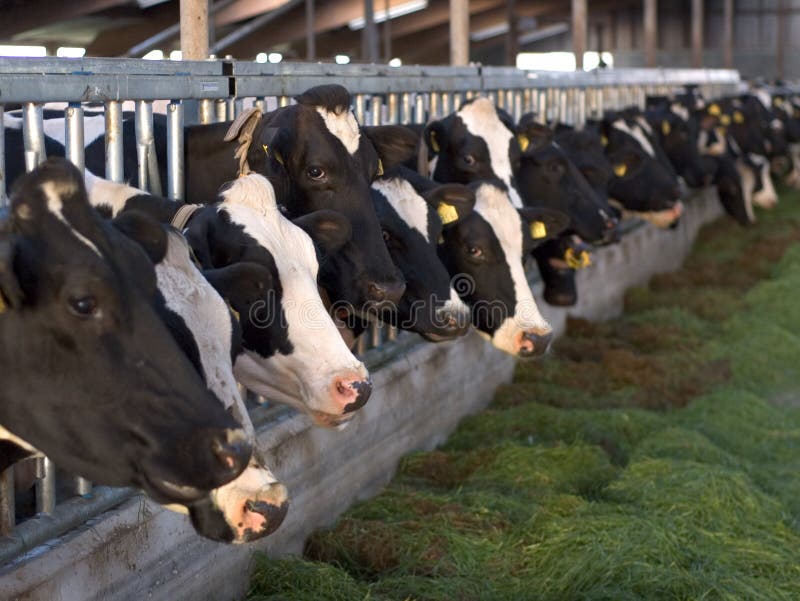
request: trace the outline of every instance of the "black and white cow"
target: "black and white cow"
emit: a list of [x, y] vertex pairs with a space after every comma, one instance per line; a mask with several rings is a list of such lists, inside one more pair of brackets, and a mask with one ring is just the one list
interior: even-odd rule
[[[194, 264], [186, 240], [176, 230], [160, 224], [145, 214], [137, 211], [122, 212], [114, 221], [114, 225], [143, 247], [155, 266], [157, 286], [164, 299], [169, 316], [165, 321], [181, 347], [190, 359], [210, 390], [243, 427], [249, 443], [253, 448], [253, 454], [245, 470], [229, 483], [210, 492], [207, 497], [185, 508], [199, 533], [219, 541], [240, 543], [255, 540], [271, 533], [281, 524], [288, 508], [288, 496], [285, 486], [279, 483], [266, 464], [256, 444], [254, 429], [233, 374], [233, 359], [241, 353], [241, 331], [224, 301]], [[125, 185], [106, 183], [105, 189], [110, 192]]]
[[549, 207], [568, 215], [571, 219], [570, 229], [589, 241], [602, 240], [616, 224], [615, 219], [600, 205], [583, 177], [564, 155], [563, 150], [549, 140], [539, 144], [529, 136], [528, 120], [517, 129], [508, 115], [487, 98], [477, 98], [463, 104], [459, 110], [445, 118], [431, 123], [425, 128], [424, 135], [429, 151], [433, 155], [431, 172], [434, 180], [442, 182], [468, 183], [496, 179], [503, 182], [514, 207], [533, 206]]
[[465, 334], [470, 326], [469, 309], [451, 286], [450, 277], [437, 255], [437, 247], [444, 228], [448, 228], [471, 213], [474, 202], [474, 193], [468, 188], [459, 184], [439, 185], [402, 166], [397, 166], [389, 170], [372, 184], [376, 212], [392, 259], [402, 272], [406, 282], [406, 290], [399, 304], [380, 313], [382, 319], [402, 328], [419, 333], [428, 340], [437, 342]]
[[158, 298], [154, 268], [140, 247], [102, 219], [89, 207], [84, 186], [77, 170], [64, 160], [49, 160], [29, 175], [21, 177], [12, 190], [10, 212], [3, 218], [0, 233], [0, 360], [4, 376], [0, 406], [0, 470], [33, 451], [42, 451], [67, 470], [106, 485], [139, 487], [160, 502], [189, 505], [206, 497], [209, 491], [232, 481], [245, 469], [252, 454], [243, 431], [203, 383], [162, 322], [163, 299]]
[[514, 208], [504, 183], [497, 180], [470, 184], [475, 194], [475, 204], [472, 212], [443, 231], [439, 253], [453, 280], [454, 288], [471, 309], [473, 325], [499, 349], [518, 357], [530, 357], [544, 354], [552, 338], [552, 328], [542, 316], [529, 286], [524, 267], [524, 259], [536, 245], [551, 237], [557, 236], [569, 225], [569, 218], [561, 212], [539, 207]]
[[[204, 271], [204, 275], [239, 315], [244, 351], [235, 358], [234, 373], [238, 381], [258, 394], [308, 412], [318, 425], [331, 426], [346, 422], [369, 398], [371, 386], [366, 368], [347, 348], [325, 310], [317, 287], [318, 259], [312, 237], [327, 255], [333, 255], [351, 235], [347, 220], [333, 211], [318, 211], [299, 218], [293, 223], [281, 214], [272, 185], [262, 176], [252, 173], [226, 185], [217, 204], [197, 207], [185, 226], [184, 233]], [[139, 190], [95, 178], [89, 185], [92, 202], [114, 215], [133, 209], [144, 210], [163, 221], [172, 221], [180, 207], [178, 203], [144, 194]]]

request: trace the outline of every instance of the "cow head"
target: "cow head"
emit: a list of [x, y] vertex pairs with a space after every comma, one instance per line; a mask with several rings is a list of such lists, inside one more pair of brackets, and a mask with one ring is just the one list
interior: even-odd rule
[[409, 159], [415, 151], [417, 139], [408, 129], [398, 126], [360, 127], [350, 107], [351, 98], [346, 89], [337, 84], [315, 87], [296, 98], [297, 104], [279, 109], [264, 116], [262, 127], [254, 132], [257, 148], [266, 147], [271, 155], [279, 158], [288, 174], [290, 184], [287, 196], [281, 199], [289, 217], [294, 218], [322, 209], [332, 209], [342, 214], [351, 222], [353, 237], [321, 267], [320, 282], [334, 302], [345, 301], [359, 309], [369, 302], [397, 302], [404, 292], [404, 281], [390, 258], [381, 236], [381, 230], [372, 205], [370, 184], [385, 168]]
[[[184, 352], [192, 361], [208, 388], [243, 427], [249, 443], [255, 447], [255, 434], [233, 374], [232, 360], [241, 353], [241, 330], [225, 302], [204, 277], [192, 261], [187, 243], [179, 233], [160, 224], [138, 211], [125, 211], [114, 222], [115, 227], [142, 245], [155, 265], [158, 288], [165, 300], [168, 316], [165, 321]], [[179, 509], [189, 514], [198, 533], [214, 540], [240, 543], [255, 540], [271, 533], [281, 524], [288, 506], [286, 487], [279, 483], [255, 451], [246, 468], [231, 482], [211, 491], [203, 498]], [[108, 183], [105, 188], [123, 185]]]
[[401, 269], [407, 284], [406, 291], [400, 302], [385, 319], [403, 328], [417, 332], [430, 341], [441, 341], [465, 334], [470, 326], [469, 309], [450, 285], [450, 277], [437, 255], [437, 248], [443, 229], [451, 227], [471, 213], [474, 202], [474, 193], [468, 188], [460, 184], [438, 185], [405, 168], [396, 167], [373, 183], [373, 198], [386, 243], [393, 261]]
[[500, 109], [488, 98], [476, 98], [463, 104], [460, 109], [442, 120], [434, 121], [426, 127], [423, 134], [432, 162], [431, 174], [435, 181], [467, 184], [475, 181], [496, 179], [503, 182], [515, 206], [522, 206], [516, 180], [516, 173], [519, 167], [520, 146], [515, 137], [513, 121], [509, 115]]
[[11, 196], [11, 214], [4, 219], [0, 239], [0, 284], [3, 300], [0, 316], [0, 361], [5, 375], [0, 406], [0, 424], [49, 456], [63, 468], [105, 485], [140, 487], [160, 502], [190, 503], [204, 497], [207, 492], [232, 480], [246, 467], [251, 453], [244, 432], [205, 386], [160, 319], [157, 309], [164, 301], [158, 298], [154, 268], [141, 248], [107, 224], [89, 206], [79, 171], [62, 159], [52, 159], [17, 181]]
[[[221, 192], [221, 201], [212, 212], [205, 212], [190, 223], [187, 236], [205, 270], [205, 275], [238, 314], [242, 329], [245, 352], [237, 358], [234, 368], [238, 380], [250, 389], [273, 400], [292, 405], [309, 413], [318, 424], [330, 426], [347, 421], [368, 399], [372, 387], [366, 369], [346, 347], [321, 301], [317, 285], [319, 263], [314, 243], [308, 234], [281, 214], [271, 186], [261, 175], [252, 174], [233, 181]], [[321, 254], [331, 257], [351, 238], [347, 220], [333, 211], [316, 211], [296, 220], [318, 241]]]
[[523, 259], [535, 246], [552, 236], [556, 236], [568, 226], [568, 217], [551, 209], [532, 207], [517, 209], [512, 204], [502, 182], [477, 182], [471, 185], [475, 193], [476, 202], [472, 213], [444, 231], [439, 253], [453, 280], [453, 286], [462, 298], [471, 308], [473, 325], [498, 348], [515, 356], [526, 357], [538, 356], [545, 352], [552, 337], [552, 329], [541, 315], [526, 278]]
[[694, 112], [679, 102], [667, 100], [656, 107], [649, 110], [645, 113], [647, 121], [655, 135], [657, 140], [677, 174], [681, 176], [690, 187], [701, 187], [707, 184], [713, 174], [703, 171], [703, 164], [700, 158], [698, 148], [699, 121]]

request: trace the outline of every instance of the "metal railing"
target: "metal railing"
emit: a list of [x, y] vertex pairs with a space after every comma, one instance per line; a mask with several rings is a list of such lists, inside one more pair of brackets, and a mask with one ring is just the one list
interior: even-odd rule
[[[46, 103], [64, 103], [66, 156], [82, 170], [84, 165], [84, 109], [102, 105], [105, 118], [106, 178], [123, 181], [122, 105], [134, 109], [138, 175], [143, 187], [177, 200], [183, 198], [183, 125], [189, 122], [207, 123], [232, 119], [250, 105], [267, 110], [292, 103], [291, 97], [319, 84], [340, 83], [353, 92], [353, 107], [360, 124], [420, 123], [449, 114], [465, 100], [484, 94], [517, 119], [526, 112], [536, 112], [538, 120], [557, 120], [575, 125], [590, 117], [599, 117], [604, 110], [642, 104], [648, 94], [666, 94], [685, 84], [696, 84], [709, 98], [734, 91], [739, 85], [738, 72], [720, 70], [612, 70], [587, 73], [557, 73], [525, 72], [512, 68], [472, 66], [466, 67], [347, 65], [284, 63], [276, 65], [236, 61], [164, 62], [122, 59], [0, 59], [0, 166], [5, 166], [3, 111], [21, 107], [25, 165], [29, 171], [44, 160], [42, 109]], [[57, 485], [55, 465], [45, 458], [36, 466], [35, 515], [16, 525], [13, 467], [0, 476], [0, 565], [7, 562], [136, 494], [134, 490], [97, 487], [80, 478], [68, 477], [62, 491]], [[422, 339], [376, 324], [359, 340], [358, 351], [373, 370]], [[153, 136], [153, 110], [165, 111], [168, 129], [166, 154], [168, 165], [166, 186], [159, 179]], [[262, 405], [251, 412], [257, 427], [286, 415], [285, 411]], [[0, 167], [0, 205], [5, 203], [5, 169]]]

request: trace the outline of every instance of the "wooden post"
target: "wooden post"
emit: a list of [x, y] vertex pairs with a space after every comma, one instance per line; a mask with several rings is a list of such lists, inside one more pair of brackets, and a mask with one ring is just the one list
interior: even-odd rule
[[372, 63], [379, 63], [378, 39], [374, 15], [374, 4], [373, 0], [364, 0], [364, 13], [365, 25], [362, 34], [362, 57], [364, 61]]
[[390, 7], [390, 0], [385, 0], [384, 7], [385, 18], [383, 28], [383, 42], [384, 62], [388, 63], [392, 58], [391, 28]]
[[468, 0], [450, 0], [450, 59], [451, 65], [458, 66], [463, 66], [469, 64], [469, 4]]
[[204, 60], [208, 58], [209, 52], [209, 37], [208, 0], [180, 0], [180, 41], [183, 60]]
[[315, 4], [314, 0], [306, 0], [305, 4], [306, 40], [306, 59], [310, 61], [314, 60], [316, 52], [315, 45], [315, 30], [314, 26], [315, 16]]
[[583, 58], [587, 48], [587, 0], [572, 0], [572, 29], [573, 51], [575, 58], [577, 71], [583, 71]]
[[733, 13], [734, 11], [733, 0], [724, 0], [723, 15], [723, 46], [724, 68], [733, 68]]
[[778, 26], [776, 44], [776, 75], [778, 79], [784, 79], [785, 75], [785, 48], [787, 37], [787, 30], [789, 19], [792, 17], [788, 14], [786, 0], [780, 0], [778, 7]]
[[657, 0], [644, 0], [644, 16], [643, 18], [645, 66], [651, 68], [656, 67], [657, 63], [657, 55], [656, 53], [658, 45], [657, 38]]
[[704, 33], [704, 0], [692, 0], [692, 20], [691, 24], [692, 40], [692, 66], [695, 68], [701, 68], [703, 65]]
[[507, 0], [507, 13], [508, 29], [505, 46], [506, 56], [506, 64], [512, 66], [516, 66], [516, 57], [519, 51], [519, 46], [518, 41], [519, 37], [518, 18], [516, 12], [516, 0]]

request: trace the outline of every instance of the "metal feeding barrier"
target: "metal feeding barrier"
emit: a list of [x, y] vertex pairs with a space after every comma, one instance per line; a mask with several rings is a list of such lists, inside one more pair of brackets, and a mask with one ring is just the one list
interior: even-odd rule
[[[134, 111], [138, 175], [144, 189], [179, 200], [184, 198], [183, 125], [230, 120], [252, 105], [268, 111], [292, 103], [292, 97], [320, 84], [341, 83], [352, 93], [353, 108], [360, 123], [367, 125], [425, 123], [455, 111], [461, 103], [480, 95], [488, 96], [517, 120], [524, 114], [533, 111], [540, 122], [556, 120], [575, 126], [608, 110], [633, 105], [644, 106], [646, 95], [671, 93], [678, 87], [692, 83], [709, 98], [737, 91], [740, 81], [736, 70], [633, 69], [570, 73], [525, 72], [513, 68], [472, 66], [468, 67], [349, 65], [293, 63], [267, 64], [240, 61], [162, 62], [128, 59], [0, 59], [0, 170], [0, 206], [6, 205], [4, 113], [20, 111], [25, 167], [29, 171], [45, 160], [43, 106], [64, 108], [66, 157], [82, 170], [84, 166], [84, 116], [101, 110], [105, 121], [106, 178], [123, 182], [123, 109]], [[36, 460], [32, 511], [20, 520], [15, 501], [13, 466], [0, 475], [0, 564], [7, 563], [124, 501], [137, 491], [96, 486], [81, 478], [59, 473], [53, 462], [46, 458]], [[373, 371], [403, 349], [417, 343], [419, 338], [376, 323], [358, 340], [358, 352]], [[167, 182], [160, 181], [153, 127], [153, 111], [166, 113], [167, 137]], [[251, 411], [254, 423], [262, 427], [276, 417], [277, 409], [260, 406]]]

